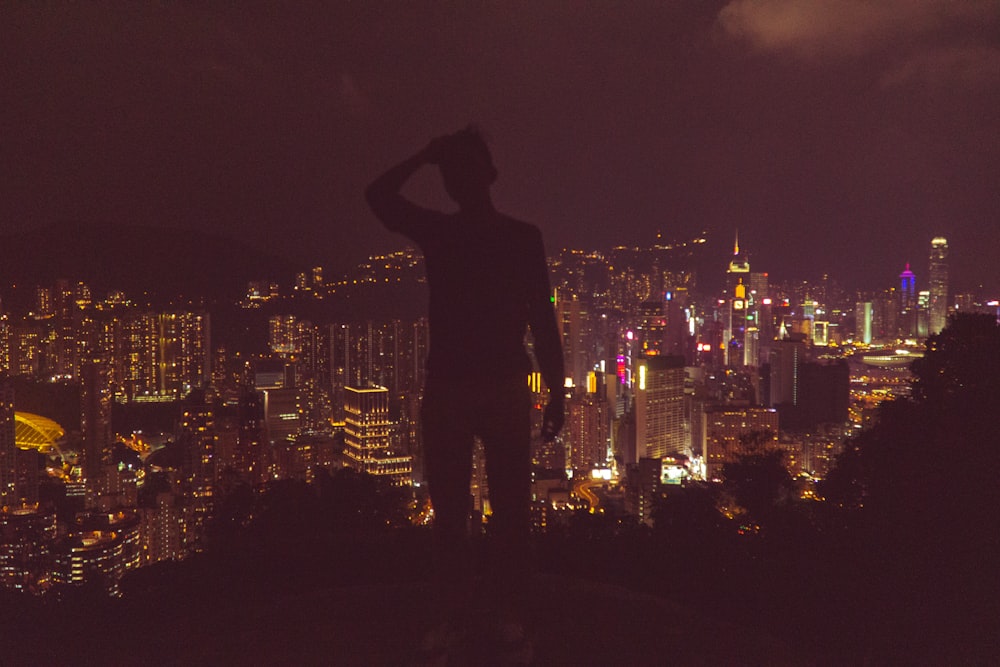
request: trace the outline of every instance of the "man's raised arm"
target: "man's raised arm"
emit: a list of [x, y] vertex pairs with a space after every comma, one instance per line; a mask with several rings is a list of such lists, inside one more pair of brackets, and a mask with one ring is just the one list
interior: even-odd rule
[[389, 169], [373, 181], [365, 190], [365, 197], [371, 209], [387, 229], [405, 234], [413, 238], [415, 233], [419, 235], [419, 227], [427, 218], [435, 213], [414, 204], [400, 194], [400, 190], [413, 174], [426, 164], [437, 164], [440, 145], [440, 140], [434, 140], [424, 149]]

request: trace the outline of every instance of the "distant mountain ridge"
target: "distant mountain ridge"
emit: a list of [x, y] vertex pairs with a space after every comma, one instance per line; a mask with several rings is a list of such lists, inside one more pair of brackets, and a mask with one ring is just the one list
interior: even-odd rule
[[297, 270], [304, 270], [285, 259], [259, 250], [241, 241], [190, 229], [175, 229], [69, 221], [0, 237], [0, 290], [14, 284], [50, 285], [58, 278], [87, 282], [98, 297], [110, 290], [121, 290], [131, 297], [147, 293], [154, 299], [169, 299], [180, 295], [213, 299], [236, 298], [244, 292], [248, 281], [269, 279], [289, 285]]

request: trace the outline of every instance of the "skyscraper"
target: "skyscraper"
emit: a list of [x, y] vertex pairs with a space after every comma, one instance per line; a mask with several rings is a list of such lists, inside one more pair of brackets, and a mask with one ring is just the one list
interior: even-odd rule
[[873, 326], [874, 310], [872, 301], [862, 301], [856, 303], [855, 310], [855, 341], [860, 343], [871, 344], [873, 339]]
[[347, 386], [345, 390], [345, 404], [344, 453], [347, 464], [355, 470], [390, 479], [396, 485], [407, 485], [411, 483], [412, 457], [393, 452], [393, 433], [395, 426], [389, 415], [389, 393], [386, 387], [357, 387]]
[[16, 491], [16, 461], [17, 455], [15, 437], [16, 430], [15, 425], [14, 392], [13, 385], [3, 380], [0, 384], [0, 507], [15, 504], [18, 499]]
[[915, 275], [910, 268], [910, 264], [907, 262], [905, 270], [899, 275], [901, 289], [900, 294], [899, 310], [901, 323], [900, 328], [900, 333], [904, 336], [914, 336], [916, 329], [917, 295], [915, 285]]
[[948, 304], [948, 244], [946, 239], [942, 237], [935, 237], [931, 243], [929, 270], [930, 301], [929, 306], [929, 334], [934, 335], [940, 332], [945, 326], [947, 318]]
[[636, 459], [647, 457], [658, 458], [688, 453], [689, 447], [685, 437], [684, 420], [684, 381], [685, 377], [684, 358], [679, 356], [649, 356], [638, 361], [638, 378], [635, 395], [636, 437]]
[[609, 406], [602, 398], [602, 394], [591, 392], [583, 392], [578, 389], [567, 403], [566, 436], [565, 440], [569, 451], [570, 467], [579, 471], [588, 471], [592, 468], [606, 464], [610, 431]]
[[737, 231], [734, 244], [733, 256], [727, 268], [727, 296], [734, 296], [735, 292], [735, 286], [741, 282], [749, 282], [750, 274], [750, 265], [748, 259], [745, 254], [741, 254], [739, 244], [738, 232]]
[[83, 439], [83, 470], [89, 495], [92, 499], [106, 494], [110, 488], [109, 477], [112, 473], [112, 459], [111, 390], [108, 367], [100, 361], [90, 361], [83, 366], [81, 380], [81, 428]]

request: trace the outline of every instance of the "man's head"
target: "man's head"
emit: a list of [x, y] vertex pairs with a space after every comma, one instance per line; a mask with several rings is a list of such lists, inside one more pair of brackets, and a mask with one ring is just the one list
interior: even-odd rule
[[445, 188], [451, 198], [462, 207], [473, 207], [489, 200], [489, 188], [496, 179], [497, 175], [489, 149], [480, 130], [472, 125], [460, 131], [442, 138], [438, 160]]

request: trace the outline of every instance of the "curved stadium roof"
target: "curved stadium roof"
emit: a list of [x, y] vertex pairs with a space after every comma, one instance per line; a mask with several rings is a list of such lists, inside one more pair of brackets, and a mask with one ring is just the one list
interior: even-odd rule
[[20, 412], [15, 412], [15, 445], [22, 449], [35, 449], [45, 454], [55, 448], [57, 441], [65, 435], [64, 429], [57, 423], [50, 419], [30, 413]]

